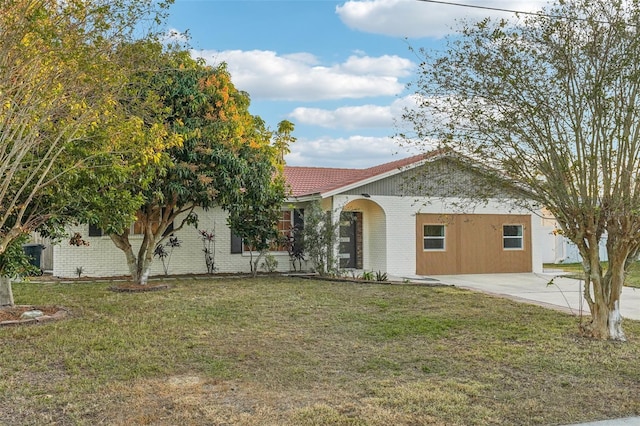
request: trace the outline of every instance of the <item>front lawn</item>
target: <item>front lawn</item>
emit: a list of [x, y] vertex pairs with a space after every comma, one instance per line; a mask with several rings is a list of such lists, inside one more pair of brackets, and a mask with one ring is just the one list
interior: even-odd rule
[[272, 277], [253, 279], [170, 280], [170, 290], [142, 293], [109, 292], [107, 283], [15, 284], [16, 304], [62, 305], [73, 313], [69, 319], [40, 325], [0, 328], [0, 424], [160, 425], [554, 425], [640, 414], [640, 323], [625, 320], [628, 344], [592, 341], [577, 337], [577, 318], [558, 312], [450, 287], [423, 287], [372, 283], [350, 284], [289, 278]]

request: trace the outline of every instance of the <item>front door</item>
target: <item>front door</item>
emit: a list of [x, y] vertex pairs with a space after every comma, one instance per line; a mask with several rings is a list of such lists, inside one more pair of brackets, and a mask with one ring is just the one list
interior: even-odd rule
[[358, 214], [355, 212], [342, 212], [340, 215], [340, 250], [339, 254], [340, 258], [340, 269], [349, 268], [357, 269], [359, 267], [358, 262], [358, 253], [357, 249], [358, 245], [357, 237], [358, 223]]

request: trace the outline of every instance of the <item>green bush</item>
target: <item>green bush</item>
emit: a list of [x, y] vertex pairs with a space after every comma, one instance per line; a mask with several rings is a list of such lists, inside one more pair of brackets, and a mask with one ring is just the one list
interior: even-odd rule
[[261, 266], [266, 272], [271, 273], [276, 272], [278, 267], [278, 262], [274, 255], [268, 254], [266, 256], [265, 254], [265, 259]]
[[35, 275], [41, 273], [40, 269], [31, 263], [31, 258], [24, 252], [23, 245], [29, 241], [30, 237], [28, 234], [23, 234], [12, 242], [9, 245], [4, 253], [0, 255], [0, 275], [13, 277]]

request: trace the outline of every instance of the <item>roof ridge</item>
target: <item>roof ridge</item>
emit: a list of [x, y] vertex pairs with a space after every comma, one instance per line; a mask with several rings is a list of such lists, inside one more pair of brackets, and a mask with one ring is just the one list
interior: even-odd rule
[[298, 169], [308, 169], [329, 170], [339, 170], [352, 171], [363, 170], [365, 169], [347, 168], [332, 167], [310, 166], [295, 166], [285, 165], [285, 168]]

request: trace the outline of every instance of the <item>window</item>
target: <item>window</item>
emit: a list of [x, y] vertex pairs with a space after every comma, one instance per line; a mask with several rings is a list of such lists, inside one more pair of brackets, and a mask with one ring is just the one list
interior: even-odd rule
[[424, 235], [423, 250], [445, 250], [445, 225], [424, 225], [424, 230], [423, 228]]
[[523, 225], [503, 225], [503, 248], [506, 250], [523, 249]]
[[[279, 241], [272, 243], [269, 251], [280, 252], [287, 252], [292, 249], [302, 250], [301, 246], [301, 242], [299, 238], [300, 232], [303, 228], [303, 209], [297, 210], [282, 210], [280, 216], [277, 226], [279, 238]], [[242, 238], [232, 232], [231, 235], [231, 254], [237, 254], [250, 251], [249, 247], [243, 243]], [[291, 247], [292, 243], [295, 247]]]
[[293, 224], [292, 217], [293, 215], [291, 210], [281, 211], [281, 214], [278, 224], [278, 235], [279, 239], [277, 243], [272, 245], [270, 249], [272, 251], [288, 251], [287, 243], [285, 243], [292, 234]]
[[[144, 221], [141, 219], [142, 213], [140, 210], [137, 214], [137, 219], [132, 225], [130, 231], [130, 235], [144, 235]], [[165, 209], [161, 208], [159, 211], [155, 211], [150, 219], [151, 226], [152, 232], [156, 232], [161, 222]], [[173, 232], [174, 226], [172, 221], [168, 226], [163, 235], [167, 235]]]

